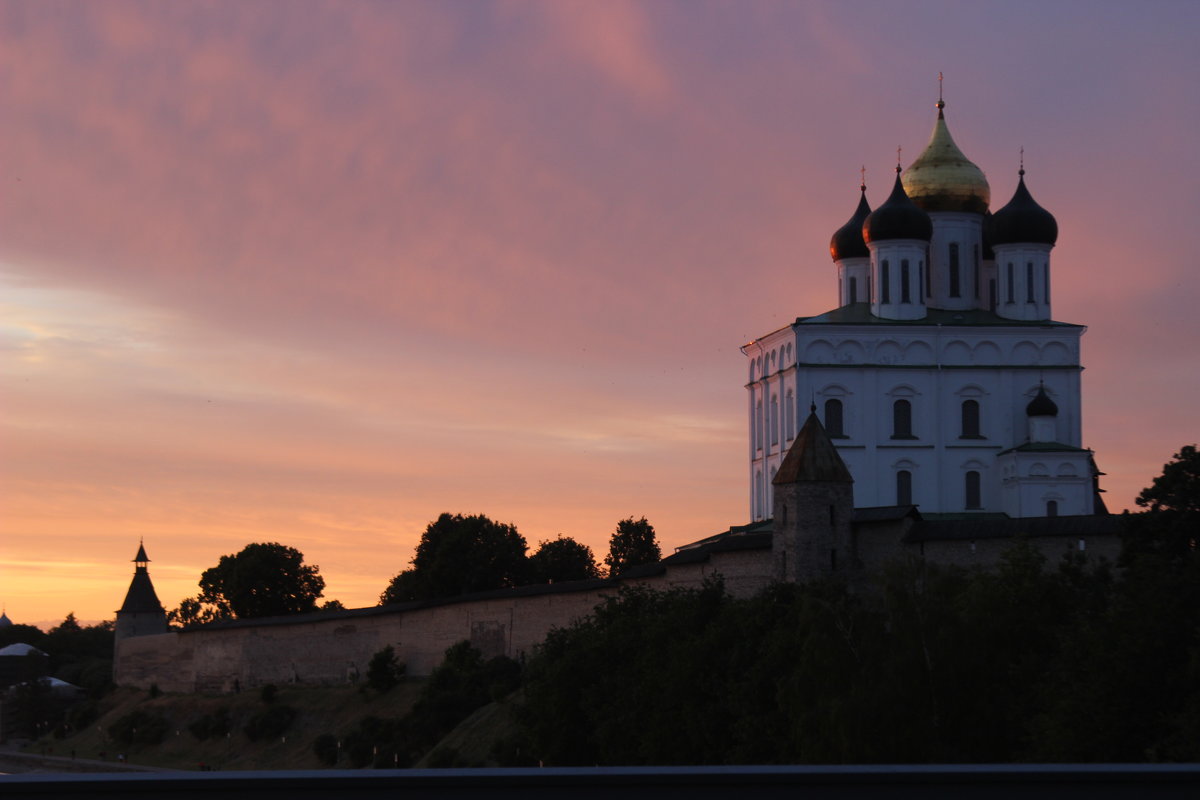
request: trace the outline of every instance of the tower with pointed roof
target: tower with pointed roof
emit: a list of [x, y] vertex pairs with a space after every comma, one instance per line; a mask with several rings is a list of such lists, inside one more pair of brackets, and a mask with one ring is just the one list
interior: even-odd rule
[[790, 582], [803, 581], [820, 576], [851, 572], [860, 566], [853, 534], [853, 478], [816, 415], [814, 406], [789, 449], [773, 479], [773, 550], [777, 579]]
[[1034, 200], [1025, 182], [1023, 155], [1012, 199], [992, 215], [989, 180], [952, 139], [940, 91], [933, 131], [925, 149], [902, 171], [899, 164], [889, 197], [872, 211], [862, 182], [857, 210], [832, 236], [829, 251], [837, 268], [839, 306], [820, 315], [803, 317], [742, 347], [749, 360], [749, 474], [751, 520], [764, 520], [779, 512], [775, 497], [790, 484], [776, 481], [799, 434], [795, 425], [810, 404], [853, 478], [855, 499], [860, 507], [915, 506], [922, 515], [1075, 516], [1102, 512], [1095, 464], [1082, 442], [1080, 340], [1085, 327], [1052, 319], [1050, 253], [1058, 238], [1057, 220]]
[[115, 636], [118, 641], [125, 638], [165, 633], [168, 629], [165, 611], [158, 598], [148, 572], [149, 560], [143, 542], [139, 542], [139, 547], [134, 559], [135, 571], [122, 606], [116, 613]]

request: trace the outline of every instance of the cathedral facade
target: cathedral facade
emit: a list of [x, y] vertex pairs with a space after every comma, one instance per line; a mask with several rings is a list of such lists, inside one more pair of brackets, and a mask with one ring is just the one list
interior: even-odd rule
[[839, 307], [768, 333], [741, 348], [748, 358], [750, 512], [754, 522], [772, 517], [775, 476], [810, 409], [816, 413], [853, 477], [856, 507], [916, 506], [923, 515], [1003, 515], [1014, 518], [1102, 514], [1095, 462], [1082, 442], [1080, 340], [1085, 327], [1052, 319], [1050, 255], [1058, 236], [1056, 219], [1032, 198], [1020, 169], [1013, 198], [993, 214], [988, 179], [954, 144], [940, 99], [933, 134], [924, 151], [902, 172], [898, 164], [890, 196], [872, 211], [862, 185], [858, 207], [848, 222], [833, 234], [830, 247], [839, 286]]

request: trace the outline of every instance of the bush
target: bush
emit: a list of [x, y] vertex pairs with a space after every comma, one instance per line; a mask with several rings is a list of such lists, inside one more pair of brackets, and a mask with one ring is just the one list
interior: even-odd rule
[[167, 720], [160, 714], [140, 710], [136, 710], [120, 718], [109, 726], [108, 733], [116, 740], [124, 744], [138, 744], [151, 745], [161, 743], [166, 735], [168, 727]]
[[340, 749], [338, 745], [338, 738], [329, 732], [318, 736], [313, 743], [313, 751], [319, 762], [326, 766], [333, 766], [337, 764]]
[[188, 726], [188, 730], [197, 740], [202, 741], [207, 739], [227, 735], [231, 729], [229, 713], [228, 708], [220, 708], [212, 713], [204, 715]]
[[243, 729], [249, 739], [253, 741], [280, 736], [287, 731], [295, 719], [297, 712], [295, 708], [284, 705], [273, 705], [252, 716]]
[[393, 646], [389, 645], [372, 655], [369, 663], [367, 673], [367, 682], [369, 687], [382, 693], [388, 691], [400, 682], [406, 671], [405, 665], [397, 661]]

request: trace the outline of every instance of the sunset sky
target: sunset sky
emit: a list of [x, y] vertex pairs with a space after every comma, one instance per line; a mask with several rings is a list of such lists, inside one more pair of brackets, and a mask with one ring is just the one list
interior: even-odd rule
[[425, 525], [443, 511], [484, 514], [516, 525], [532, 546], [562, 532], [602, 553], [619, 518], [647, 516], [667, 549], [748, 520], [744, 366], [739, 344], [837, 303], [828, 238], [853, 213], [862, 164], [872, 206], [887, 197], [898, 145], [905, 164], [924, 147], [934, 123], [938, 71], [944, 71], [947, 121], [959, 145], [989, 176], [995, 209], [1012, 197], [1022, 145], [1029, 189], [1061, 226], [1052, 261], [1055, 319], [1084, 324], [1084, 445], [1095, 449], [1111, 509], [1124, 510], [1177, 449], [1200, 438], [1200, 264], [1192, 238], [1200, 234], [1200, 2], [568, 2], [0, 2], [0, 601], [16, 623], [110, 618], [124, 596], [139, 538], [144, 537], [158, 594], [168, 608], [195, 591], [200, 572], [251, 541], [279, 541], [300, 549], [327, 579], [326, 597], [368, 606], [409, 559]]

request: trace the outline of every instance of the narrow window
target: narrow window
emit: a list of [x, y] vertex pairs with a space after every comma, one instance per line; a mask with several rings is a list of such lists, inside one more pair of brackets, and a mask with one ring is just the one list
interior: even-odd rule
[[788, 516], [787, 511], [787, 507], [786, 503], [781, 505], [781, 520], [782, 524], [786, 525]]
[[972, 470], [965, 473], [965, 496], [967, 509], [978, 509], [982, 508], [981, 497], [980, 472]]
[[1054, 517], [1058, 516], [1058, 502], [1055, 500], [1048, 500], [1046, 506], [1046, 516], [1050, 517]]
[[957, 241], [949, 244], [949, 296], [955, 298], [960, 297], [959, 251], [959, 247]]
[[752, 435], [756, 448], [761, 449], [762, 445], [763, 411], [761, 399], [756, 404]]
[[971, 399], [963, 401], [961, 409], [961, 431], [960, 438], [982, 438], [980, 434], [980, 410], [978, 401]]
[[890, 286], [889, 263], [886, 259], [882, 261], [880, 277], [880, 303], [885, 304], [890, 303]]
[[836, 549], [830, 549], [831, 571], [836, 571], [837, 567], [837, 553]]
[[[925, 290], [925, 294], [926, 298], [932, 298], [931, 283], [930, 272], [926, 272], [924, 278]], [[926, 256], [926, 260], [928, 260], [928, 247], [927, 249]]]
[[911, 303], [910, 292], [910, 272], [909, 261], [906, 259], [902, 259], [901, 264], [901, 303]]
[[911, 472], [905, 470], [901, 470], [896, 473], [896, 504], [901, 506], [906, 505], [912, 505], [912, 477]]
[[849, 277], [849, 293], [848, 302], [852, 304], [857, 302], [857, 281], [856, 277]]
[[828, 506], [829, 514], [829, 519], [831, 527], [836, 526], [836, 508], [833, 504]]
[[1010, 261], [1007, 265], [1007, 281], [1006, 302], [1011, 304], [1015, 302], [1014, 297], [1014, 269], [1013, 265]]
[[828, 399], [825, 403], [825, 428], [828, 435], [832, 438], [845, 438], [844, 428], [843, 405], [841, 400], [837, 399]]
[[778, 401], [777, 396], [772, 396], [770, 404], [770, 415], [769, 422], [771, 433], [771, 443], [776, 446], [779, 441], [779, 424]]
[[1027, 262], [1026, 277], [1027, 298], [1025, 302], [1030, 303], [1035, 302], [1034, 289], [1034, 277], [1033, 262]]
[[918, 261], [918, 292], [922, 291], [921, 287], [924, 282], [924, 276], [923, 261]]
[[995, 278], [989, 281], [989, 309], [994, 312], [997, 306], [998, 299], [997, 294], [997, 287]]
[[973, 245], [974, 285], [974, 296], [976, 300], [980, 300], [980, 253], [979, 244]]
[[1048, 264], [1043, 264], [1044, 302], [1048, 305], [1050, 302], [1050, 286]]
[[761, 470], [755, 472], [755, 514], [756, 518], [762, 518], [763, 514], [764, 501], [763, 492], [763, 478]]
[[788, 441], [794, 440], [795, 434], [795, 405], [793, 393], [789, 389], [786, 399], [786, 409], [785, 413], [786, 423], [786, 436]]
[[910, 439], [915, 438], [912, 433], [912, 418], [911, 403], [905, 399], [900, 399], [894, 402], [893, 413], [893, 439]]

